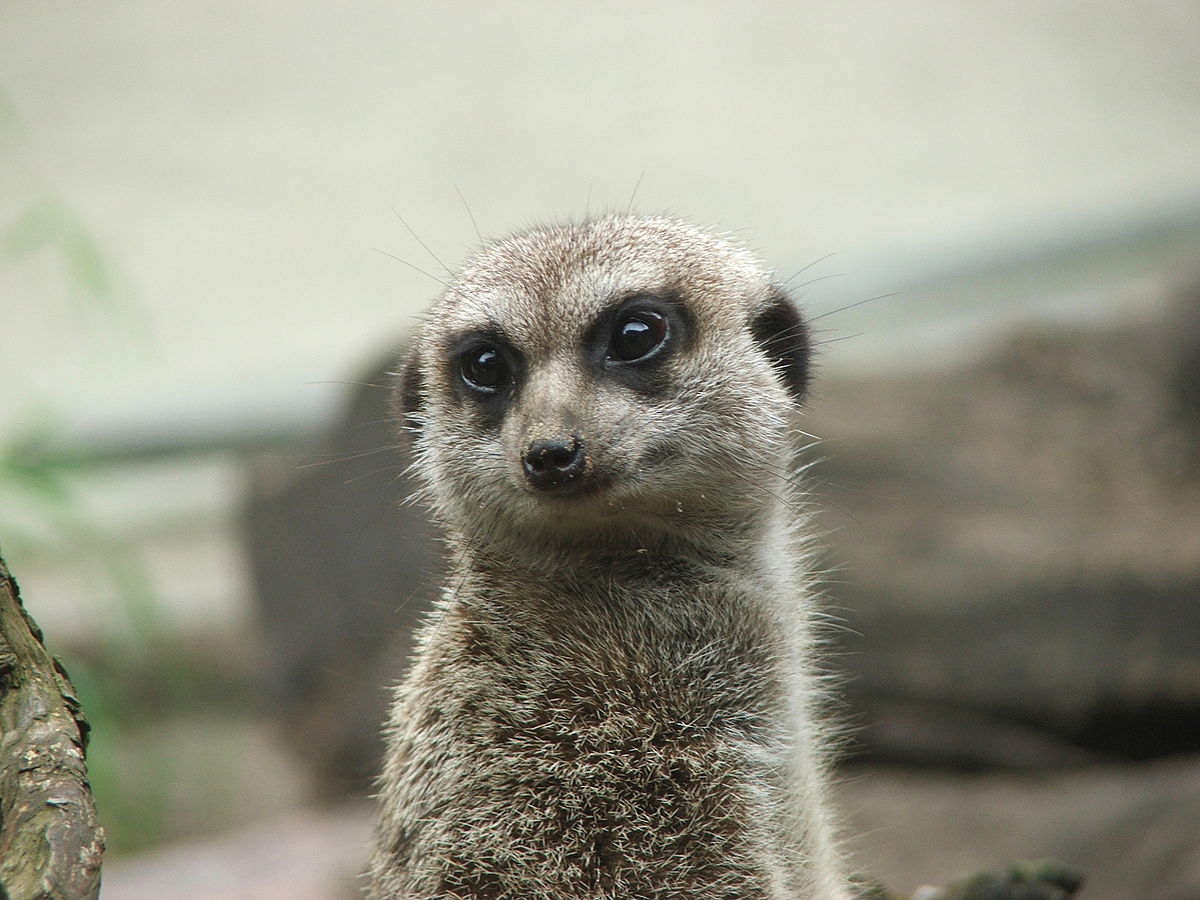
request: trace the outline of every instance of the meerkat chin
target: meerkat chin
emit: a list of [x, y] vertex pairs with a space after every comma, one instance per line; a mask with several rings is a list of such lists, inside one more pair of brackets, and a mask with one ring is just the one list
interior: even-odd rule
[[414, 340], [396, 388], [397, 408], [411, 434], [424, 496], [446, 533], [451, 572], [391, 714], [369, 891], [371, 898], [752, 900], [849, 897], [826, 798], [827, 741], [820, 720], [804, 495], [797, 485], [800, 407], [809, 380], [810, 339], [799, 310], [748, 252], [688, 225], [663, 218], [612, 216], [580, 224], [537, 228], [485, 246], [434, 304]]

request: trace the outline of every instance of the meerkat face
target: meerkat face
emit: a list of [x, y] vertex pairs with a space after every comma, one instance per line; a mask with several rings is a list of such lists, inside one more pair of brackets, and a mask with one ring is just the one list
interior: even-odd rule
[[475, 258], [432, 308], [413, 345], [399, 382], [399, 407], [415, 436], [419, 471], [442, 518], [471, 533], [496, 527], [570, 534], [695, 522], [714, 509], [724, 514], [763, 504], [790, 467], [789, 426], [807, 385], [809, 349], [808, 331], [797, 309], [744, 251], [686, 225], [661, 218], [613, 217], [575, 226], [535, 230], [495, 243]]

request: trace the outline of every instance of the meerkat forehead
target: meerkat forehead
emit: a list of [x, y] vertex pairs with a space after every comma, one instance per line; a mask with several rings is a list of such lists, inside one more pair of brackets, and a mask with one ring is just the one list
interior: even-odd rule
[[711, 323], [726, 318], [743, 318], [747, 308], [760, 301], [770, 279], [750, 252], [690, 225], [661, 217], [614, 216], [583, 223], [532, 229], [491, 244], [472, 259], [432, 310], [447, 333], [478, 329], [500, 330], [535, 353], [588, 326], [602, 310], [632, 295], [643, 293], [675, 297], [691, 306]]

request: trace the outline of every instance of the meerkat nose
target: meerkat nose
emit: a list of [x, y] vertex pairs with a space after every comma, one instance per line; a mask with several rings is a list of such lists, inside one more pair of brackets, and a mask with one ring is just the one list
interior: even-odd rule
[[577, 480], [583, 475], [586, 461], [583, 446], [577, 436], [571, 435], [567, 437], [535, 441], [530, 444], [523, 457], [523, 470], [531, 485], [540, 490], [552, 490]]

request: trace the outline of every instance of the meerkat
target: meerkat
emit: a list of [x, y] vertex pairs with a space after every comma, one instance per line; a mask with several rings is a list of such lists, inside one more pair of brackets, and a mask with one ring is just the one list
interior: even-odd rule
[[371, 898], [640, 898], [708, 900], [851, 897], [835, 842], [826, 788], [828, 761], [814, 633], [815, 610], [803, 491], [797, 485], [798, 417], [809, 380], [811, 337], [799, 309], [747, 250], [668, 218], [615, 215], [578, 224], [535, 228], [484, 247], [433, 305], [415, 337], [397, 382], [397, 410], [411, 433], [424, 497], [445, 531], [450, 573], [390, 717], [369, 886]]

